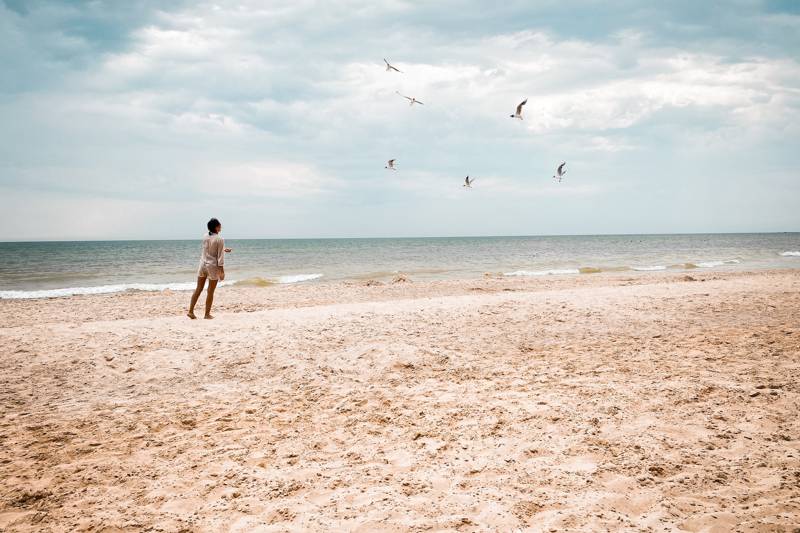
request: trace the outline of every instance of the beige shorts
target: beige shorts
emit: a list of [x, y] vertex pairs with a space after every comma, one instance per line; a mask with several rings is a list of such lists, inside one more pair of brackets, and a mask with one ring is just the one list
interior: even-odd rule
[[218, 281], [220, 278], [220, 270], [218, 266], [212, 266], [201, 264], [199, 268], [197, 276], [200, 277], [207, 278], [213, 281]]

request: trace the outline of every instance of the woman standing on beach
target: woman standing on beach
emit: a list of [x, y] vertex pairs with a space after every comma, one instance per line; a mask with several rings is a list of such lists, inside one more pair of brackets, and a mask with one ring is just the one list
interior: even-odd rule
[[207, 278], [208, 280], [208, 287], [205, 305], [205, 319], [214, 319], [210, 313], [214, 294], [217, 284], [225, 278], [224, 267], [224, 254], [232, 251], [225, 247], [223, 238], [219, 235], [222, 227], [218, 219], [213, 218], [207, 223], [208, 233], [203, 239], [201, 255], [196, 288], [192, 295], [187, 317], [195, 319], [194, 309], [198, 299], [203, 290]]

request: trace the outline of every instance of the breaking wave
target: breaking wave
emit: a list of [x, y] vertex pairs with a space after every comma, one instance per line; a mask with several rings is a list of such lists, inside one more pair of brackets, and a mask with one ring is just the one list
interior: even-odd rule
[[277, 278], [277, 283], [282, 284], [288, 284], [297, 283], [314, 280], [323, 277], [323, 274], [316, 273], [314, 274], [303, 274], [289, 275], [281, 276]]
[[577, 269], [555, 269], [553, 270], [531, 271], [524, 270], [520, 270], [512, 272], [504, 273], [504, 276], [537, 276], [560, 275], [564, 275], [579, 274], [581, 270]]
[[[667, 265], [613, 266], [605, 266], [601, 268], [595, 267], [583, 267], [575, 269], [526, 270], [520, 270], [512, 272], [507, 272], [502, 275], [506, 276], [525, 276], [530, 277], [556, 275], [591, 274], [606, 272], [614, 272], [635, 271], [648, 272], [665, 271], [670, 269], [687, 270], [701, 268], [713, 268], [721, 266], [739, 264], [741, 260], [735, 259], [729, 259], [727, 260], [720, 260], [704, 261], [693, 263], [690, 262], [665, 266]], [[790, 255], [795, 256], [800, 256], [800, 252], [791, 252]]]
[[713, 261], [697, 262], [695, 265], [700, 268], [712, 268], [725, 265], [736, 264], [740, 263], [740, 261], [736, 259], [732, 259], [728, 260], [719, 260]]
[[[107, 294], [132, 291], [157, 292], [168, 290], [175, 291], [190, 291], [196, 287], [196, 282], [181, 282], [179, 283], [134, 283], [81, 287], [34, 290], [0, 290], [0, 299], [37, 299], [67, 297], [72, 296]], [[246, 286], [265, 287], [276, 284], [292, 284], [321, 278], [323, 274], [296, 274], [277, 277], [273, 280], [256, 277], [237, 281], [233, 280], [221, 281], [218, 286]]]
[[235, 282], [234, 285], [237, 286], [262, 287], [267, 287], [275, 284], [275, 281], [273, 281], [259, 277], [255, 277], [251, 278], [248, 278], [241, 280]]
[[248, 278], [235, 282], [235, 286], [264, 287], [268, 287], [277, 284], [291, 284], [314, 280], [323, 277], [323, 274], [297, 274], [295, 275], [286, 275], [273, 278], [268, 278], [256, 277]]
[[637, 271], [660, 271], [665, 270], [668, 268], [666, 266], [662, 265], [656, 265], [652, 266], [636, 266], [632, 267], [632, 270]]
[[780, 253], [781, 256], [786, 257], [800, 257], [800, 251], [787, 251]]
[[[80, 295], [87, 295], [106, 294], [131, 291], [157, 292], [166, 290], [179, 291], [194, 290], [196, 282], [186, 282], [184, 283], [165, 283], [161, 284], [137, 283], [107, 285], [87, 287], [77, 287], [26, 291], [22, 290], [6, 290], [0, 291], [0, 299], [35, 299], [64, 297]], [[218, 286], [233, 285], [234, 281], [223, 281]]]

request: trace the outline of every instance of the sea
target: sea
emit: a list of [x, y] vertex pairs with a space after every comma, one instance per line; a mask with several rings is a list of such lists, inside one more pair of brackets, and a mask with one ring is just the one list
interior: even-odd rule
[[[267, 287], [280, 284], [315, 283], [348, 280], [388, 280], [401, 273], [412, 280], [478, 278], [487, 273], [510, 277], [565, 276], [597, 275], [606, 272], [785, 269], [800, 268], [800, 233], [750, 234], [621, 235], [335, 239], [226, 239], [226, 245], [234, 250], [226, 258], [226, 285]], [[46, 298], [131, 291], [191, 290], [195, 285], [200, 249], [200, 238], [193, 240], [100, 241], [64, 242], [0, 242], [0, 299]]]

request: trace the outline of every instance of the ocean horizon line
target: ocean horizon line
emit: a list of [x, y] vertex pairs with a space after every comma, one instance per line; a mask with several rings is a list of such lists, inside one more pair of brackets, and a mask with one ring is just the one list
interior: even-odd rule
[[[605, 233], [531, 234], [497, 235], [450, 235], [428, 236], [390, 236], [324, 237], [231, 237], [223, 235], [226, 239], [240, 241], [312, 241], [327, 240], [331, 241], [344, 240], [403, 240], [426, 239], [477, 239], [508, 238], [553, 238], [576, 237], [636, 237], [659, 236], [696, 236], [707, 235], [711, 236], [726, 235], [783, 235], [800, 234], [800, 230], [792, 231], [757, 231], [735, 232], [685, 232], [623, 233]], [[132, 238], [110, 239], [47, 239], [25, 240], [0, 240], [0, 244], [73, 243], [91, 243], [156, 242], [181, 242], [198, 240], [199, 236], [180, 238]]]

